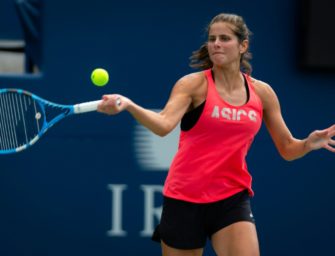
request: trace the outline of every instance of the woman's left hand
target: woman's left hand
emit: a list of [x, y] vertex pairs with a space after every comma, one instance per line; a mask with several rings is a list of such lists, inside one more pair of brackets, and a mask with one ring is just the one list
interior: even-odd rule
[[331, 138], [335, 136], [335, 125], [332, 125], [332, 126], [326, 129], [322, 130], [317, 130], [311, 133], [306, 140], [305, 145], [305, 146], [311, 150], [315, 150], [323, 148], [335, 153], [335, 140]]

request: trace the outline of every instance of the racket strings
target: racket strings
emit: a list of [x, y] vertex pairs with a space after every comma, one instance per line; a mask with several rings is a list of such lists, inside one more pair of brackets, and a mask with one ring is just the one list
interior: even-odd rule
[[1, 150], [6, 150], [15, 149], [23, 146], [27, 144], [37, 136], [41, 128], [40, 125], [42, 113], [39, 107], [34, 99], [29, 95], [21, 93], [15, 93], [8, 91], [8, 92], [0, 94], [0, 146]]

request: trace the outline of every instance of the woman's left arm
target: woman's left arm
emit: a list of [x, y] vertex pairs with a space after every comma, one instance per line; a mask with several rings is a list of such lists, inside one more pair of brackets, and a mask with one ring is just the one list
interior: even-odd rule
[[331, 138], [335, 136], [335, 124], [323, 130], [316, 130], [310, 133], [308, 137], [304, 139], [298, 139], [294, 138], [287, 126], [282, 116], [280, 105], [277, 95], [269, 85], [260, 81], [254, 81], [255, 88], [263, 103], [263, 119], [266, 126], [278, 151], [283, 158], [288, 161], [291, 161], [302, 157], [313, 150], [317, 150], [323, 148], [335, 153], [335, 141]]

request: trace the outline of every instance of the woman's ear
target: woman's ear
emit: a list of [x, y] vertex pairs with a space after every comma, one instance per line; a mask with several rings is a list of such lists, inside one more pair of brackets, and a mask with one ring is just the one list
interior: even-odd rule
[[249, 41], [248, 40], [244, 40], [240, 45], [240, 53], [243, 54], [246, 52], [247, 52], [249, 45]]

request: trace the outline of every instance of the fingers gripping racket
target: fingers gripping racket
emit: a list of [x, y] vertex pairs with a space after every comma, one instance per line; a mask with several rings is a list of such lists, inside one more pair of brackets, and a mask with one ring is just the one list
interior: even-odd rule
[[52, 126], [64, 118], [73, 114], [85, 113], [86, 112], [96, 111], [97, 107], [101, 100], [94, 101], [71, 105], [63, 105], [54, 103], [41, 98], [29, 92], [19, 89], [0, 89], [0, 154], [6, 154], [19, 152], [31, 146]]

